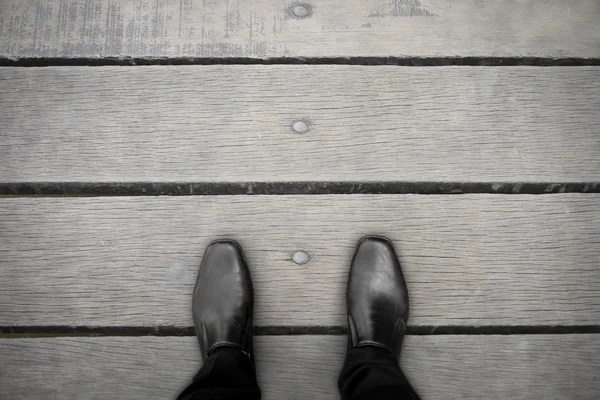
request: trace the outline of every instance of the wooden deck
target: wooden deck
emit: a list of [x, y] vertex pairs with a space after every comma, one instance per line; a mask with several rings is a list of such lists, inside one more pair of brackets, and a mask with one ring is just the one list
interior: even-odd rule
[[[390, 236], [400, 253], [411, 295], [411, 316], [401, 365], [424, 399], [600, 399], [600, 4], [599, 0], [547, 1], [411, 0], [291, 1], [113, 0], [0, 0], [0, 399], [174, 399], [200, 367], [191, 316], [191, 292], [205, 246], [214, 238], [233, 237], [244, 246], [256, 287], [255, 329], [258, 377], [265, 400], [338, 399], [336, 380], [346, 350], [344, 292], [350, 259], [357, 239], [368, 233]], [[298, 266], [290, 256], [299, 249], [310, 253], [310, 262]], [[293, 132], [294, 121], [306, 121], [308, 132]], [[306, 17], [294, 15], [294, 6], [306, 7]]]

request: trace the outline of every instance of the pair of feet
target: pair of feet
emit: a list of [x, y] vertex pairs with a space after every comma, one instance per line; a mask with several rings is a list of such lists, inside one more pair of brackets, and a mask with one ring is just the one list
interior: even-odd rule
[[[375, 346], [387, 350], [398, 358], [408, 317], [408, 292], [401, 268], [392, 244], [388, 239], [377, 236], [366, 236], [359, 241], [351, 264], [347, 288], [348, 328], [348, 348]], [[254, 304], [253, 287], [249, 270], [241, 248], [236, 242], [229, 240], [220, 240], [210, 244], [205, 253], [200, 269], [193, 296], [193, 314], [196, 331], [200, 344], [203, 361], [216, 349], [222, 347], [232, 347], [242, 350], [253, 361], [252, 336], [253, 304]]]

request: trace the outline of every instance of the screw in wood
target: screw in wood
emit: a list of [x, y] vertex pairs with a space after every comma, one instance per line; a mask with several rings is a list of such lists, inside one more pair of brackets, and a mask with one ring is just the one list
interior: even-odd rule
[[305, 133], [309, 131], [309, 125], [306, 121], [300, 120], [298, 120], [293, 122], [292, 127], [293, 131], [297, 133]]
[[293, 253], [292, 258], [292, 259], [296, 264], [301, 265], [308, 263], [310, 259], [310, 257], [308, 253], [304, 251], [297, 251]]
[[299, 18], [303, 18], [309, 15], [309, 9], [307, 6], [303, 5], [296, 5], [292, 7], [292, 12], [295, 16]]

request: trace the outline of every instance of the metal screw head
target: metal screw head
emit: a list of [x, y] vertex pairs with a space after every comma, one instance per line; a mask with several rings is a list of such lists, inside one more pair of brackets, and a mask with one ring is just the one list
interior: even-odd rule
[[292, 12], [296, 17], [301, 18], [307, 17], [309, 13], [309, 9], [304, 5], [296, 5], [292, 7]]
[[297, 133], [305, 133], [309, 131], [309, 126], [307, 122], [302, 120], [298, 120], [294, 122], [293, 121], [292, 127], [293, 131]]
[[296, 264], [301, 265], [308, 263], [310, 259], [310, 257], [308, 253], [304, 251], [297, 251], [293, 253], [292, 258], [292, 259]]

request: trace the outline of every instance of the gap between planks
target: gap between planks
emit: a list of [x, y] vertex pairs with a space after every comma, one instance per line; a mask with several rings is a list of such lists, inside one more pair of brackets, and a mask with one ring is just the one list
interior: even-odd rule
[[[5, 338], [73, 337], [128, 336], [152, 336], [167, 337], [172, 336], [179, 337], [196, 335], [194, 327], [160, 326], [153, 327], [148, 326], [49, 326], [0, 326], [0, 337]], [[519, 335], [526, 334], [530, 335], [557, 334], [581, 334], [600, 333], [600, 325], [553, 325], [479, 326], [417, 326], [407, 326], [406, 335], [413, 336], [444, 335]], [[254, 326], [253, 331], [253, 336], [273, 336], [290, 335], [294, 336], [311, 335], [347, 335], [347, 326]]]
[[224, 58], [196, 58], [192, 57], [164, 58], [153, 57], [149, 58], [113, 57], [91, 58], [74, 57], [70, 58], [34, 57], [14, 58], [6, 58], [0, 57], [0, 67], [21, 67], [96, 66], [152, 66], [203, 65], [335, 65], [386, 66], [436, 67], [449, 66], [474, 66], [481, 67], [506, 66], [568, 67], [587, 66], [600, 66], [600, 58], [556, 58], [534, 57], [395, 57], [324, 57], [312, 58], [308, 57], [298, 58], [293, 57], [253, 58], [242, 58], [238, 57]]
[[242, 182], [238, 183], [224, 182], [120, 182], [99, 183], [95, 182], [56, 182], [0, 183], [0, 196], [13, 197], [68, 197], [137, 196], [169, 196], [252, 195], [316, 195], [339, 194], [412, 194], [435, 195], [480, 194], [530, 194], [579, 193], [600, 193], [600, 182], [574, 182], [568, 183], [530, 182], [395, 182]]

